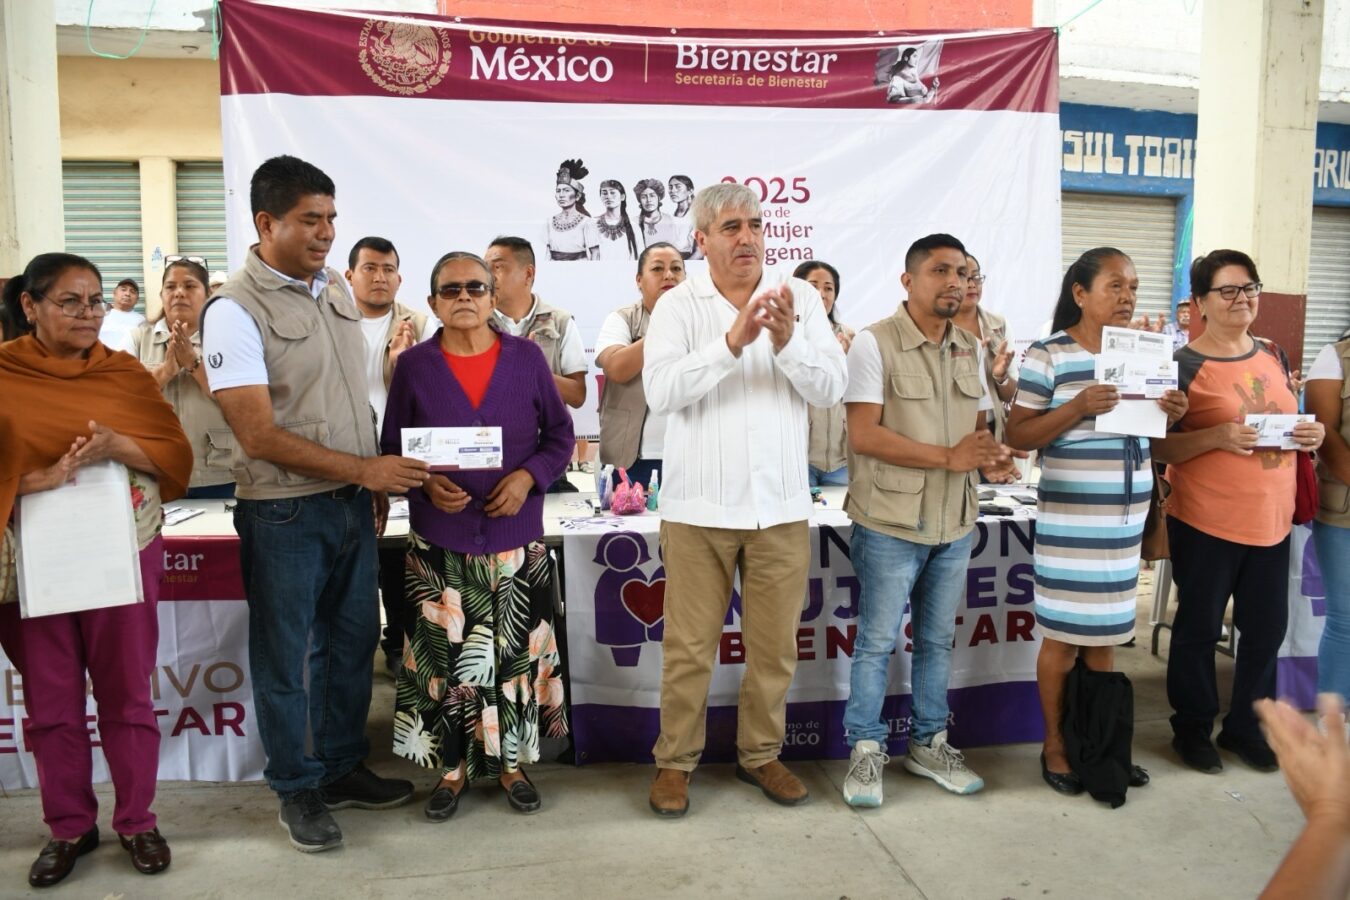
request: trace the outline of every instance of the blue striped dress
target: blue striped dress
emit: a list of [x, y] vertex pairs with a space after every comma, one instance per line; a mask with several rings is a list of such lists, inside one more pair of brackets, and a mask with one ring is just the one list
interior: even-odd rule
[[[1147, 439], [1096, 432], [1093, 417], [1086, 417], [1041, 450], [1042, 467], [1034, 548], [1036, 617], [1044, 637], [1075, 645], [1100, 646], [1126, 643], [1134, 634], [1141, 539], [1152, 490], [1152, 472]], [[1063, 331], [1030, 345], [1022, 365], [1015, 405], [1046, 412], [1070, 402], [1082, 390], [1094, 384], [1095, 357]]]

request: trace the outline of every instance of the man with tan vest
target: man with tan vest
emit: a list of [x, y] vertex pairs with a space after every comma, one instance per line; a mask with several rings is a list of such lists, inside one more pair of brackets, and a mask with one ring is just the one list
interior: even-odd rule
[[[369, 236], [358, 240], [349, 251], [346, 278], [361, 317], [370, 403], [375, 414], [377, 435], [381, 429], [393, 370], [401, 353], [430, 336], [439, 326], [439, 320], [405, 306], [396, 300], [401, 283], [399, 254], [391, 241], [381, 237]], [[380, 595], [386, 622], [381, 641], [387, 672], [396, 679], [401, 668], [405, 642], [413, 627], [413, 610], [405, 602], [403, 546], [381, 547], [378, 554]]]
[[901, 280], [909, 297], [893, 315], [857, 333], [849, 353], [849, 384], [844, 396], [849, 436], [849, 488], [844, 508], [852, 520], [851, 559], [861, 586], [859, 617], [844, 724], [852, 754], [842, 793], [849, 806], [880, 807], [889, 728], [882, 715], [890, 659], [902, 630], [907, 604], [912, 620], [911, 711], [906, 769], [958, 794], [976, 793], [984, 784], [947, 740], [947, 689], [957, 609], [965, 593], [973, 530], [978, 514], [975, 482], [980, 468], [998, 472], [1010, 465], [1009, 449], [998, 443], [984, 424], [991, 403], [984, 386], [978, 339], [953, 323], [967, 289], [968, 264], [963, 244], [948, 234], [930, 234], [909, 247]]
[[324, 266], [334, 237], [334, 184], [319, 168], [293, 157], [279, 156], [264, 162], [252, 176], [250, 200], [259, 243], [249, 249], [244, 263], [209, 301], [203, 316], [203, 350], [210, 386], [236, 438], [234, 468], [238, 501], [233, 520], [240, 540], [242, 577], [250, 611], [249, 654], [259, 735], [267, 755], [265, 778], [281, 799], [280, 820], [296, 850], [314, 852], [341, 845], [343, 835], [328, 810], [350, 807], [377, 809], [400, 805], [412, 798], [411, 782], [380, 778], [363, 765], [370, 746], [364, 734], [371, 693], [371, 664], [380, 629], [376, 591], [376, 520], [388, 512], [386, 493], [420, 488], [428, 473], [423, 462], [379, 454], [365, 371], [361, 318], [337, 271]]
[[[585, 404], [587, 392], [586, 378], [588, 367], [580, 332], [570, 313], [547, 304], [533, 292], [535, 273], [535, 255], [529, 240], [514, 236], [499, 236], [492, 241], [483, 257], [489, 266], [495, 282], [495, 308], [491, 324], [498, 331], [531, 340], [543, 351], [563, 401], [576, 410]], [[547, 492], [576, 491], [564, 475]], [[578, 452], [584, 462], [588, 443], [584, 438], [577, 441]]]
[[786, 699], [797, 661], [797, 631], [806, 595], [812, 503], [807, 480], [807, 407], [837, 404], [845, 389], [846, 361], [817, 292], [807, 281], [764, 273], [764, 223], [757, 194], [742, 184], [717, 183], [700, 190], [691, 205], [698, 245], [708, 261], [708, 273], [694, 276], [666, 293], [654, 309], [645, 340], [643, 386], [650, 411], [666, 417], [660, 534], [666, 580], [659, 738], [653, 749], [657, 770], [648, 805], [660, 816], [682, 816], [688, 809], [688, 782], [704, 751], [708, 692], [735, 576], [739, 572], [746, 660], [737, 713], [737, 776], [779, 804], [796, 805], [808, 800], [807, 787], [778, 760], [785, 736]]

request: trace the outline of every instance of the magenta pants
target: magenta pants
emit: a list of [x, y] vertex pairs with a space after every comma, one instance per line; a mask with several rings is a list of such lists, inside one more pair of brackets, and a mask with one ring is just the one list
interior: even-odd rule
[[157, 781], [160, 733], [151, 697], [150, 677], [155, 665], [158, 636], [157, 604], [163, 571], [163, 539], [157, 536], [139, 555], [146, 602], [100, 610], [21, 619], [18, 602], [0, 606], [0, 644], [20, 674], [27, 717], [22, 734], [35, 756], [45, 821], [54, 840], [75, 840], [96, 825], [98, 806], [92, 786], [92, 729], [86, 713], [86, 678], [91, 679], [97, 706], [98, 734], [115, 789], [114, 830], [128, 836], [157, 827], [151, 810]]

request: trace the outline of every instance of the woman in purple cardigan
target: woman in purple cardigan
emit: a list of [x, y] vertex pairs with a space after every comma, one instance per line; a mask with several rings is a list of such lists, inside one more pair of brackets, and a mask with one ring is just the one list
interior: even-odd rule
[[432, 271], [429, 305], [444, 327], [434, 337], [402, 353], [390, 386], [382, 434], [383, 453], [401, 454], [401, 429], [412, 427], [501, 427], [503, 447], [502, 468], [433, 473], [422, 490], [410, 493], [411, 530], [406, 566], [407, 600], [418, 608], [398, 687], [394, 728], [394, 752], [442, 774], [424, 810], [428, 819], [443, 822], [455, 812], [460, 794], [472, 778], [497, 778], [512, 808], [528, 814], [541, 808], [540, 795], [520, 766], [538, 761], [540, 731], [553, 738], [567, 733], [559, 654], [554, 634], [551, 575], [542, 539], [544, 489], [563, 474], [575, 445], [572, 424], [542, 352], [528, 340], [497, 333], [488, 326], [494, 303], [493, 277], [483, 260], [469, 252], [443, 255]]

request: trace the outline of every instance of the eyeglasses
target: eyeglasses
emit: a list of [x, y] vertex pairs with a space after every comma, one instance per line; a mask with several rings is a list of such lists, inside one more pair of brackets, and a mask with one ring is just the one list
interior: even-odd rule
[[436, 290], [436, 294], [440, 299], [449, 300], [456, 299], [462, 291], [467, 293], [470, 298], [479, 299], [487, 295], [491, 288], [485, 283], [478, 280], [462, 283], [453, 282], [440, 285]]
[[970, 283], [977, 284], [982, 284], [989, 279], [987, 275], [976, 273], [978, 274], [970, 275], [966, 278]]
[[204, 268], [208, 268], [208, 262], [205, 257], [195, 256], [171, 255], [164, 258], [164, 264], [165, 268], [177, 262], [187, 262], [194, 263]]
[[52, 300], [41, 293], [32, 293], [35, 300], [51, 302], [58, 305], [63, 315], [72, 318], [80, 318], [86, 311], [90, 317], [98, 318], [104, 316], [111, 305], [101, 297], [94, 298], [87, 302], [76, 299], [71, 299], [59, 302]]
[[1210, 293], [1218, 292], [1225, 301], [1232, 302], [1236, 300], [1240, 291], [1249, 299], [1256, 299], [1261, 292], [1263, 286], [1261, 282], [1251, 282], [1244, 285], [1226, 285], [1210, 289]]

